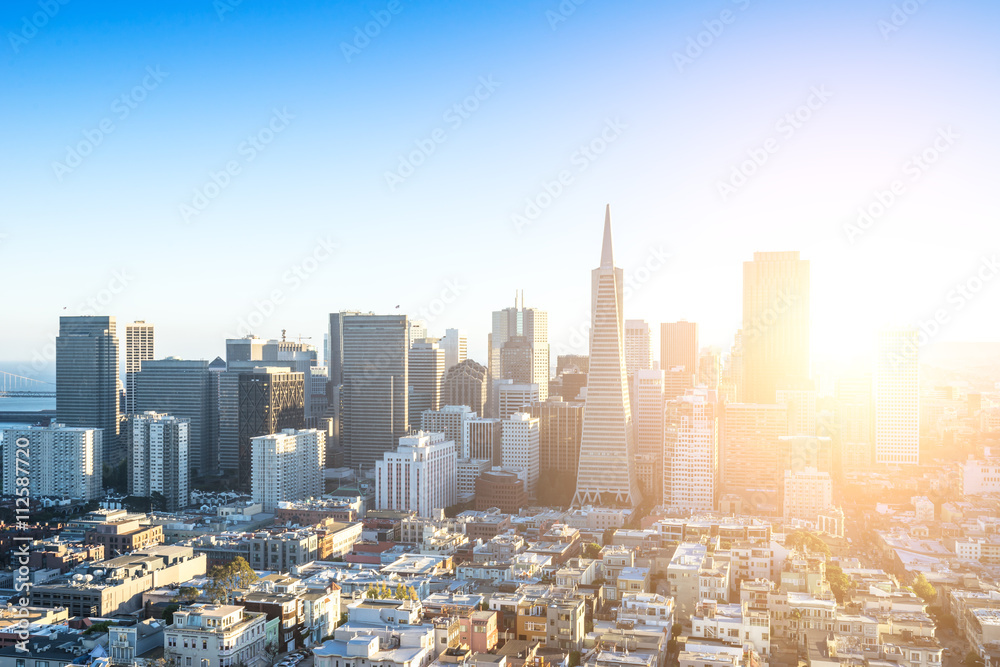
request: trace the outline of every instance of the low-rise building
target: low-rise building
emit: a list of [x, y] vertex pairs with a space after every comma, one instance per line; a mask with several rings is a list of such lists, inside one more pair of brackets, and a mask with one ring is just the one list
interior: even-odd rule
[[265, 641], [265, 614], [246, 611], [242, 606], [195, 604], [182, 607], [174, 613], [173, 622], [164, 632], [164, 652], [180, 667], [235, 667], [242, 664], [251, 667], [261, 667], [266, 664]]

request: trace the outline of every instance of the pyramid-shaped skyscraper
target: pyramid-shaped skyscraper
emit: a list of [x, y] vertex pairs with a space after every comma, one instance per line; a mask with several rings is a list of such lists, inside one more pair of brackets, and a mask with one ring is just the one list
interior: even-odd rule
[[614, 266], [611, 231], [610, 210], [607, 206], [600, 267], [592, 271], [592, 318], [589, 370], [576, 489], [573, 506], [591, 505], [635, 508], [641, 500], [634, 468], [635, 446], [624, 355], [623, 272]]

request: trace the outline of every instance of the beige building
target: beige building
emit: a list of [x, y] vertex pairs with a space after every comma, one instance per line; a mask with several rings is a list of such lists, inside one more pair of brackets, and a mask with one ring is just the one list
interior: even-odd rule
[[240, 605], [208, 605], [199, 603], [183, 607], [174, 613], [173, 622], [164, 632], [164, 654], [179, 667], [234, 667], [241, 664], [250, 667], [261, 667], [267, 663], [265, 651], [266, 626], [266, 613], [248, 612]]

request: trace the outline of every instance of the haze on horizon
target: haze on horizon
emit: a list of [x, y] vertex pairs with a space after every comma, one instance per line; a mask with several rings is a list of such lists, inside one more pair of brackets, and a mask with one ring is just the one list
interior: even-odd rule
[[[170, 8], [100, 3], [62, 5], [30, 38], [24, 27], [40, 5], [18, 0], [1, 7], [5, 134], [0, 169], [7, 207], [0, 223], [0, 259], [7, 285], [0, 293], [0, 358], [27, 361], [56, 334], [59, 315], [98, 313], [157, 325], [157, 356], [214, 357], [254, 312], [265, 315], [254, 333], [266, 338], [308, 336], [320, 348], [329, 311], [402, 312], [427, 321], [433, 335], [453, 326], [467, 330], [471, 358], [484, 360], [490, 312], [513, 304], [514, 290], [524, 290], [527, 304], [549, 311], [552, 352], [586, 352], [590, 271], [597, 264], [604, 204], [611, 203], [617, 263], [636, 281], [624, 316], [656, 323], [683, 319], [700, 323], [702, 343], [728, 349], [741, 318], [742, 266], [756, 251], [797, 250], [811, 262], [812, 359], [850, 360], [869, 352], [878, 326], [947, 317], [932, 341], [1000, 341], [1000, 291], [990, 280], [1000, 244], [994, 183], [998, 150], [998, 6], [987, 2], [913, 3], [914, 13], [895, 15], [893, 2], [812, 6], [744, 0], [677, 7], [625, 4], [537, 2], [476, 6], [402, 2], [312, 3], [293, 8], [227, 0], [221, 13], [208, 1], [171, 3]], [[428, 310], [447, 291], [455, 297], [439, 315]], [[377, 19], [383, 22], [363, 46], [358, 32]], [[861, 230], [857, 210], [878, 211]]]

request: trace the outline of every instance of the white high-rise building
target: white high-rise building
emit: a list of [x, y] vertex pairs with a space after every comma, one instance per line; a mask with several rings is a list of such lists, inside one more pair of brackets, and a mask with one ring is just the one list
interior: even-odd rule
[[375, 476], [376, 484], [376, 507], [381, 510], [414, 511], [421, 517], [431, 517], [434, 510], [442, 510], [457, 503], [457, 460], [455, 442], [445, 439], [443, 433], [419, 433], [401, 438], [397, 451], [383, 453], [383, 460], [376, 462]]
[[502, 380], [497, 386], [498, 394], [498, 406], [496, 416], [500, 419], [506, 419], [515, 413], [542, 400], [539, 385], [535, 384], [517, 384]]
[[54, 423], [45, 427], [9, 428], [2, 430], [3, 456], [3, 492], [7, 495], [15, 495], [20, 487], [17, 483], [18, 479], [28, 478], [31, 497], [37, 500], [44, 496], [69, 499], [94, 500], [102, 497], [102, 477], [103, 429], [72, 427]]
[[459, 329], [449, 328], [440, 340], [440, 345], [445, 351], [445, 355], [446, 370], [464, 361], [468, 358], [468, 344], [467, 337], [464, 331]]
[[487, 460], [473, 459], [459, 459], [457, 462], [457, 490], [460, 502], [466, 498], [474, 497], [476, 480], [485, 472], [492, 468], [492, 462]]
[[135, 398], [135, 376], [141, 369], [142, 361], [154, 359], [154, 326], [141, 320], [125, 325], [126, 339], [125, 415], [129, 415], [136, 411]]
[[501, 441], [502, 445], [502, 466], [521, 468], [525, 471], [525, 490], [529, 497], [535, 497], [539, 478], [539, 458], [540, 420], [524, 412], [517, 412], [502, 421]]
[[634, 377], [636, 371], [653, 369], [653, 359], [651, 335], [651, 326], [643, 320], [625, 320], [625, 334], [624, 343], [626, 370], [629, 377]]
[[606, 213], [600, 266], [592, 271], [592, 320], [588, 378], [576, 491], [572, 502], [574, 506], [592, 505], [636, 507], [641, 500], [635, 469], [635, 437], [630, 404], [624, 355], [623, 270], [614, 266], [609, 206]]
[[189, 502], [189, 469], [188, 465], [190, 421], [162, 413], [148, 411], [130, 415], [125, 429], [129, 459], [129, 471], [128, 489], [131, 496], [150, 497], [158, 493], [164, 497], [167, 511], [175, 511], [185, 508]]
[[919, 331], [914, 328], [885, 329], [879, 332], [874, 380], [875, 420], [875, 462], [881, 464], [919, 464], [919, 374], [918, 365]]
[[715, 485], [718, 469], [718, 432], [714, 401], [710, 401], [709, 391], [702, 389], [694, 389], [677, 399], [679, 416], [669, 436], [671, 442], [667, 449], [670, 453], [663, 463], [669, 471], [669, 490], [665, 483], [664, 502], [667, 506], [694, 510], [714, 510], [716, 491]]
[[277, 507], [279, 502], [306, 499], [321, 496], [324, 491], [324, 476], [326, 441], [326, 432], [316, 429], [299, 430], [285, 429], [278, 433], [252, 438], [251, 443], [252, 454], [251, 475], [252, 495], [254, 502], [262, 503], [265, 512], [271, 512]]
[[472, 418], [465, 421], [461, 449], [461, 458], [467, 458], [491, 461], [493, 465], [499, 465], [501, 461], [501, 438], [502, 420], [494, 418]]
[[425, 410], [421, 415], [420, 430], [429, 433], [444, 433], [446, 439], [455, 442], [457, 452], [461, 458], [465, 458], [467, 454], [464, 447], [465, 424], [468, 420], [477, 419], [477, 414], [465, 405], [447, 405], [438, 410]]
[[443, 382], [446, 370], [445, 350], [440, 347], [437, 339], [422, 339], [411, 343], [408, 357], [409, 403], [409, 413], [411, 421], [416, 422], [425, 410], [438, 410], [441, 405]]

